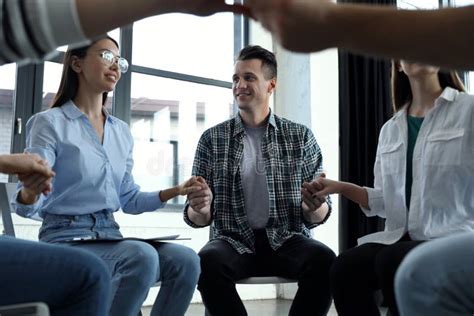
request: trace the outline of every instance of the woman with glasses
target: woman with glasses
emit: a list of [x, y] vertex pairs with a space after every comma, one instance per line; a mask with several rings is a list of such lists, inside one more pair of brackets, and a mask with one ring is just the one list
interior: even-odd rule
[[150, 315], [184, 315], [192, 297], [200, 271], [198, 255], [189, 248], [173, 243], [162, 243], [150, 244], [140, 241], [124, 240], [112, 213], [121, 208], [125, 213], [134, 214], [153, 211], [164, 206], [166, 200], [189, 193], [194, 188], [184, 183], [174, 187], [156, 192], [142, 192], [132, 177], [133, 157], [133, 138], [127, 124], [109, 114], [104, 106], [108, 93], [114, 89], [121, 76], [128, 68], [128, 62], [119, 56], [119, 49], [116, 41], [108, 37], [96, 41], [88, 46], [70, 50], [66, 53], [60, 86], [51, 109], [34, 115], [27, 124], [26, 152], [37, 154], [47, 161], [56, 174], [53, 180], [51, 190], [47, 196], [42, 194], [51, 183], [35, 176], [24, 176], [19, 179], [23, 182], [14, 198], [17, 213], [28, 218], [38, 214], [43, 220], [39, 235], [39, 240], [87, 250], [102, 258], [108, 267], [112, 276], [112, 302], [102, 302], [110, 305], [109, 315], [137, 315], [149, 290], [157, 281], [161, 281], [161, 287]]

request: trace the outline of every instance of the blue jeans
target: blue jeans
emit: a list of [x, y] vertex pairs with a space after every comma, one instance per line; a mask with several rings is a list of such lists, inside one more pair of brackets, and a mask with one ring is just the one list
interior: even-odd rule
[[397, 272], [395, 280], [395, 292], [399, 309], [401, 315], [414, 316], [419, 315], [442, 316], [446, 315], [455, 316], [472, 316], [474, 312], [474, 231], [455, 235], [427, 242], [413, 250], [404, 260]]
[[45, 302], [49, 307], [52, 315], [78, 316], [87, 315], [101, 316], [106, 315], [109, 303], [110, 285], [110, 276], [108, 270], [99, 258], [85, 251], [54, 245], [17, 239], [5, 236], [0, 236], [0, 305], [6, 305], [37, 301]]
[[[40, 233], [40, 239], [52, 242], [60, 242], [71, 247], [83, 249], [93, 253], [102, 258], [112, 275], [112, 301], [109, 313], [114, 316], [123, 316], [137, 315], [150, 289], [156, 282], [161, 281], [161, 286], [150, 315], [171, 316], [184, 315], [192, 298], [200, 273], [200, 265], [199, 258], [193, 250], [178, 244], [170, 243], [149, 243], [129, 240], [121, 241], [100, 241], [100, 239], [120, 239], [122, 235], [111, 213], [103, 212], [98, 212], [93, 214], [77, 216], [62, 216], [46, 214]], [[75, 237], [88, 238], [97, 238], [92, 242], [70, 241]]]

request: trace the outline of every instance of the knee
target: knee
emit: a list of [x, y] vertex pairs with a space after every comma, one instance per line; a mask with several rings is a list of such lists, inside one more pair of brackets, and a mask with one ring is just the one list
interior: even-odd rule
[[186, 280], [195, 285], [199, 277], [201, 270], [200, 263], [200, 259], [196, 252], [190, 248], [186, 247], [182, 247], [180, 250], [175, 262], [176, 262], [176, 266], [179, 271], [181, 271], [181, 276], [182, 274], [184, 280]]
[[127, 245], [126, 249], [123, 253], [123, 257], [122, 261], [124, 272], [136, 278], [147, 281], [147, 283], [153, 283], [156, 279], [159, 268], [159, 257], [157, 251], [153, 247], [148, 244], [142, 242], [138, 242]]
[[332, 266], [331, 266], [329, 275], [330, 277], [330, 281], [332, 285], [343, 285], [345, 281], [346, 282], [353, 278], [350, 275], [352, 270], [344, 253], [343, 253], [338, 256], [338, 257], [334, 259]]
[[101, 258], [92, 253], [87, 252], [79, 249], [74, 249], [74, 253], [70, 253], [74, 256], [75, 260], [74, 261], [77, 266], [77, 271], [83, 270], [87, 271], [85, 272], [88, 283], [90, 283], [92, 287], [110, 287], [111, 277], [110, 272], [106, 265]]
[[400, 264], [401, 259], [399, 259], [391, 250], [389, 246], [378, 253], [375, 258], [375, 270], [377, 277], [380, 281], [384, 280], [389, 282], [389, 283], [393, 282], [394, 277], [397, 270]]
[[219, 253], [218, 249], [211, 247], [204, 247], [199, 253], [199, 254], [201, 265], [202, 272], [206, 274], [209, 273], [217, 272], [222, 270], [224, 265], [222, 261], [226, 259]]
[[406, 290], [413, 289], [419, 281], [415, 280], [420, 279], [430, 278], [429, 274], [425, 276], [425, 271], [429, 270], [430, 262], [424, 262], [423, 258], [418, 256], [417, 256], [416, 252], [407, 255], [397, 270], [395, 276], [395, 288], [401, 292], [405, 292]]
[[307, 257], [308, 259], [305, 264], [303, 278], [315, 278], [320, 279], [324, 277], [325, 278], [329, 279], [329, 274], [336, 257], [335, 253], [329, 248], [325, 248], [319, 249]]
[[328, 247], [319, 251], [318, 253], [313, 256], [313, 260], [317, 262], [317, 265], [326, 271], [330, 270], [335, 261], [336, 257], [335, 253]]

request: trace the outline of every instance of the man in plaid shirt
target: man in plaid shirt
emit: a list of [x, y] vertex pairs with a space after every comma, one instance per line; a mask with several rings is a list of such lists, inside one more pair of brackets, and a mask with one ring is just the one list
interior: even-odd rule
[[313, 180], [322, 175], [322, 157], [320, 149], [312, 133], [307, 127], [276, 116], [270, 111], [269, 100], [276, 86], [277, 64], [273, 53], [258, 46], [248, 46], [241, 51], [237, 60], [233, 77], [233, 93], [239, 108], [239, 113], [233, 118], [205, 131], [198, 144], [193, 167], [194, 182], [189, 185], [201, 188], [189, 194], [184, 214], [185, 221], [192, 227], [203, 227], [212, 224], [213, 237], [200, 252], [202, 274], [198, 284], [205, 306], [212, 315], [248, 315], [235, 288], [235, 281], [252, 276], [274, 275], [296, 279], [298, 283], [298, 290], [290, 311], [290, 315], [327, 315], [331, 302], [329, 283], [329, 270], [335, 257], [333, 251], [325, 245], [311, 238], [309, 229], [325, 222], [330, 214], [331, 206], [329, 197], [321, 199], [315, 195], [319, 188]]

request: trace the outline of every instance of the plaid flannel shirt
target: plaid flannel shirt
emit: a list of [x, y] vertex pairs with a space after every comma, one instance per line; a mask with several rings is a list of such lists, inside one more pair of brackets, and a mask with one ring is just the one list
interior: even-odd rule
[[[271, 113], [268, 126], [262, 140], [262, 154], [265, 167], [269, 197], [269, 218], [265, 229], [272, 249], [276, 250], [288, 239], [295, 235], [300, 234], [311, 237], [309, 230], [326, 221], [330, 214], [331, 208], [330, 198], [327, 199], [330, 211], [322, 223], [310, 223], [304, 219], [301, 206], [301, 189], [303, 182], [313, 180], [322, 173], [322, 157], [320, 149], [310, 129], [304, 126], [279, 117]], [[239, 114], [235, 117], [209, 129], [204, 132], [197, 146], [192, 173], [197, 176], [202, 176], [207, 182], [213, 193], [213, 200], [211, 208], [213, 224], [213, 238], [225, 240], [231, 244], [239, 254], [254, 252], [254, 234], [247, 220], [240, 171], [241, 162], [243, 155], [243, 138], [245, 134], [244, 127]], [[184, 211], [184, 219], [187, 224], [195, 228], [200, 227], [191, 221], [187, 214], [188, 203]]]

